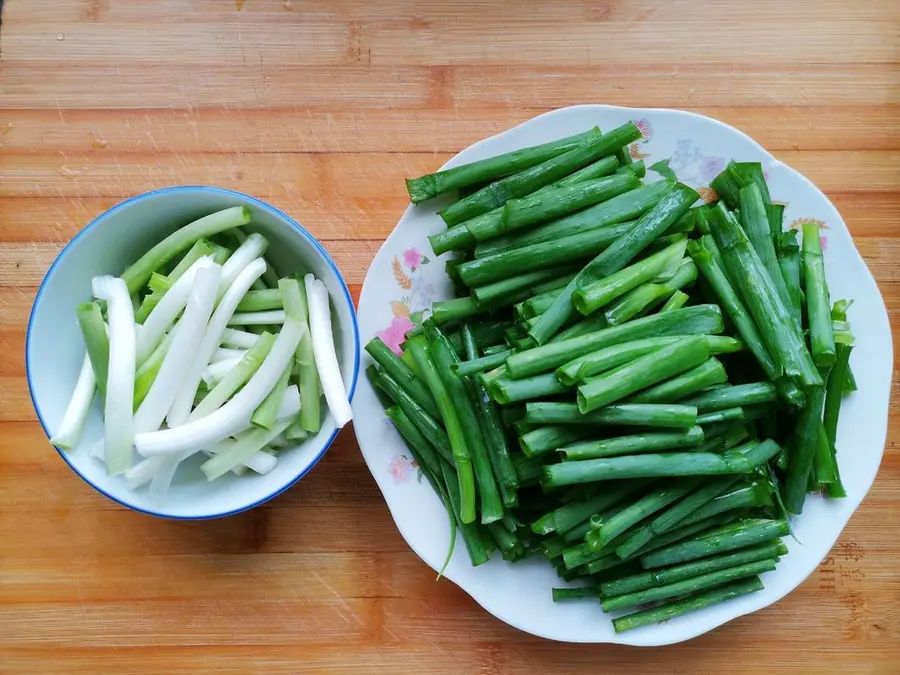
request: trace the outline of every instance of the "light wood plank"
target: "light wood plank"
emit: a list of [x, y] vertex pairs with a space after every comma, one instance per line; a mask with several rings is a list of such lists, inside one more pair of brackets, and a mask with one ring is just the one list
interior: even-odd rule
[[[527, 13], [489, 17], [483, 11], [455, 12], [453, 16], [407, 21], [385, 20], [356, 24], [291, 12], [292, 21], [255, 23], [250, 16], [236, 24], [174, 22], [134, 24], [105, 21], [97, 26], [82, 22], [23, 24], [4, 44], [4, 57], [11, 63], [98, 63], [110, 60], [131, 64], [245, 66], [251, 61], [281, 67], [336, 65], [352, 63], [383, 67], [403, 66], [414, 61], [423, 65], [576, 65], [583, 67], [605, 62], [611, 54], [627, 54], [628, 64], [660, 64], [671, 60], [673, 46], [658, 39], [661, 29], [704, 37], [691, 43], [691, 62], [725, 64], [748, 59], [760, 65], [840, 63], [892, 63], [896, 57], [896, 42], [882, 38], [878, 17], [806, 15], [802, 33], [790, 19], [770, 23], [765, 31], [748, 31], [732, 4], [727, 10], [734, 20], [720, 23], [716, 31], [706, 30], [707, 13], [671, 11], [662, 14], [652, 11], [579, 22], [558, 18], [540, 20]], [[748, 5], [743, 12], [760, 12], [766, 9]], [[305, 35], [301, 46], [294, 38], [299, 30]], [[112, 30], [120, 39], [107, 39]]]
[[[461, 117], [456, 110], [439, 110], [426, 116], [418, 112], [365, 110], [350, 112], [320, 112], [287, 108], [272, 108], [251, 111], [221, 107], [168, 110], [64, 110], [62, 125], [59, 110], [34, 109], [10, 110], [4, 115], [5, 128], [0, 123], [0, 148], [3, 152], [73, 156], [80, 153], [88, 160], [113, 155], [147, 152], [183, 154], [231, 152], [245, 154], [272, 152], [338, 153], [383, 152], [386, 148], [395, 152], [452, 153], [546, 111], [535, 107], [512, 110], [486, 110]], [[781, 107], [775, 115], [769, 108], [721, 107], [692, 107], [688, 109], [736, 126], [770, 150], [895, 150], [900, 148], [900, 105], [876, 106], [819, 106]]]
[[[223, 105], [254, 107], [273, 105], [324, 110], [333, 107], [355, 109], [410, 109], [424, 107], [440, 83], [432, 69], [418, 67], [385, 67], [376, 72], [360, 66], [341, 69], [341, 78], [336, 79], [330, 67], [301, 66], [295, 67], [249, 61], [240, 68], [212, 64], [201, 68], [185, 65], [149, 69], [143, 65], [103, 63], [12, 63], [4, 66], [4, 76], [0, 84], [0, 97], [8, 107], [67, 109], [129, 108], [140, 109]], [[91, 85], [99, 80], [116, 84], [99, 90]]]
[[[27, 25], [61, 22], [94, 23], [128, 22], [135, 23], [152, 23], [279, 22], [304, 21], [310, 16], [335, 22], [362, 21], [408, 26], [412, 29], [426, 30], [428, 23], [477, 16], [485, 21], [502, 22], [568, 23], [573, 22], [649, 21], [662, 22], [667, 19], [654, 0], [633, 0], [627, 3], [585, 2], [578, 0], [560, 0], [550, 5], [542, 3], [529, 4], [527, 13], [517, 14], [503, 4], [485, 3], [475, 0], [457, 0], [451, 3], [409, 3], [402, 0], [383, 0], [373, 3], [362, 0], [336, 0], [327, 4], [310, 0], [261, 0], [229, 3], [218, 0], [193, 0], [189, 4], [176, 0], [158, 0], [149, 6], [135, 3], [100, 0], [31, 0], [11, 4], [4, 18], [12, 23]], [[762, 0], [752, 5], [736, 5], [729, 0], [707, 0], [701, 4], [679, 0], [667, 7], [685, 20], [715, 22], [726, 16], [733, 21], [752, 21], [776, 13], [782, 22], [806, 21], [813, 15], [820, 19], [844, 19], [848, 14], [844, 0], [797, 0], [787, 5], [775, 0]], [[886, 2], [871, 2], [854, 8], [853, 17], [862, 20], [887, 20], [899, 18], [896, 6]]]
[[761, 67], [744, 60], [715, 66], [697, 64], [687, 61], [676, 65], [656, 66], [627, 66], [605, 63], [586, 69], [571, 67], [538, 67], [517, 69], [498, 67], [447, 67], [447, 88], [454, 107], [458, 109], [515, 109], [523, 106], [548, 108], [579, 103], [597, 103], [641, 107], [744, 106], [750, 108], [773, 108], [802, 105], [880, 105], [896, 103], [897, 79], [892, 70], [862, 65], [834, 65], [826, 62], [813, 68], [793, 69], [788, 66]]

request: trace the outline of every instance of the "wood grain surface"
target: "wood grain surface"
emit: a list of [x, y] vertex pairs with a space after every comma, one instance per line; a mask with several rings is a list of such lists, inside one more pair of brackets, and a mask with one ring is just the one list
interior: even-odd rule
[[30, 304], [46, 269], [65, 242], [92, 218], [124, 197], [170, 184], [213, 184], [253, 193], [292, 214], [325, 243], [357, 295], [368, 264], [406, 206], [403, 178], [432, 170], [466, 145], [552, 108], [586, 102], [683, 108], [711, 115], [740, 128], [817, 183], [841, 210], [887, 301], [895, 334], [900, 335], [900, 8], [895, 0], [772, 0], [420, 1], [406, 0], [6, 0], [0, 30], [0, 673], [345, 673], [501, 673], [900, 672], [900, 411], [894, 398], [886, 453], [875, 486], [824, 563], [799, 589], [776, 605], [682, 645], [652, 649], [557, 644], [531, 637], [498, 622], [450, 582], [438, 583], [400, 538], [349, 429], [342, 433], [322, 464], [288, 493], [249, 513], [210, 523], [169, 522], [128, 512], [101, 497], [73, 475], [48, 444], [35, 418], [25, 382], [24, 339]]

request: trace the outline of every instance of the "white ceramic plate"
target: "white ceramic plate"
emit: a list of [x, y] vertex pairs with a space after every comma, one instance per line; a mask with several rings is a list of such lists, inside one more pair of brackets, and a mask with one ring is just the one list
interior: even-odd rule
[[[617, 635], [598, 602], [552, 603], [550, 588], [564, 584], [544, 559], [509, 564], [496, 557], [478, 568], [472, 568], [460, 540], [445, 575], [496, 617], [522, 630], [545, 638], [573, 642], [610, 642], [650, 646], [678, 642], [702, 634], [730, 620], [772, 604], [798, 586], [823, 559], [872, 484], [881, 461], [886, 434], [892, 359], [892, 342], [886, 309], [877, 287], [836, 209], [810, 181], [779, 161], [742, 132], [715, 120], [683, 111], [584, 105], [552, 111], [469, 147], [448, 162], [446, 168], [570, 135], [596, 125], [607, 131], [633, 119], [645, 137], [631, 147], [632, 156], [642, 158], [648, 165], [667, 157], [680, 180], [706, 194], [704, 189], [729, 160], [763, 162], [774, 201], [786, 202], [785, 225], [794, 227], [811, 219], [821, 226], [832, 298], [853, 298], [850, 316], [858, 341], [851, 361], [860, 390], [845, 399], [839, 426], [838, 457], [848, 497], [839, 501], [810, 496], [802, 514], [793, 524], [795, 538], [785, 541], [791, 550], [774, 572], [763, 575], [765, 590], [666, 622]], [[435, 260], [426, 237], [445, 228], [433, 202], [409, 207], [374, 259], [364, 283], [359, 308], [360, 335], [364, 343], [376, 335], [397, 346], [404, 331], [436, 300], [452, 297], [441, 259]], [[421, 479], [400, 438], [388, 422], [368, 381], [362, 383], [354, 403], [356, 432], [365, 459], [380, 488], [403, 537], [426, 563], [438, 570], [446, 554], [449, 529], [445, 512], [427, 482]]]

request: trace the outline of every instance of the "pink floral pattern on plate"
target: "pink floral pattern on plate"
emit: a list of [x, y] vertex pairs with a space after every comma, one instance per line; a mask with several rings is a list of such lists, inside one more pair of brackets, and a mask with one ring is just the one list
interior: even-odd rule
[[430, 258], [415, 247], [404, 250], [400, 255], [395, 255], [391, 264], [394, 280], [400, 289], [405, 292], [399, 299], [389, 300], [392, 316], [391, 324], [376, 333], [396, 354], [400, 355], [400, 347], [407, 332], [422, 321], [424, 311], [430, 308], [435, 292], [433, 286], [424, 279], [421, 268], [431, 263]]
[[391, 475], [396, 483], [407, 483], [413, 472], [418, 472], [417, 480], [421, 480], [421, 472], [415, 459], [404, 454], [393, 456], [390, 462], [389, 471]]
[[675, 150], [668, 162], [668, 166], [676, 175], [681, 182], [697, 190], [703, 200], [708, 203], [715, 200], [717, 196], [714, 190], [709, 187], [709, 183], [726, 167], [726, 161], [723, 157], [706, 155], [692, 139], [682, 139], [677, 142]]
[[376, 332], [376, 336], [380, 338], [393, 352], [399, 356], [401, 352], [400, 346], [404, 342], [406, 333], [415, 326], [406, 315], [393, 316], [390, 326], [384, 330]]
[[642, 138], [629, 146], [629, 153], [633, 159], [640, 160], [649, 156], [649, 152], [644, 152], [643, 146], [652, 138], [653, 131], [649, 121], [645, 118], [633, 120], [632, 121], [641, 133]]

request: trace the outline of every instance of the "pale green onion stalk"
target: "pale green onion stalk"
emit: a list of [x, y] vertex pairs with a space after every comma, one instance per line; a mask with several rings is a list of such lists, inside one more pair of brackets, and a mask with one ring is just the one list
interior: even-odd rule
[[352, 411], [340, 371], [335, 350], [330, 311], [328, 293], [324, 283], [307, 274], [304, 278], [308, 304], [310, 333], [312, 337], [312, 344], [318, 373], [324, 395], [337, 427], [341, 428], [352, 419]]
[[215, 480], [243, 462], [267, 445], [272, 440], [281, 434], [289, 426], [291, 419], [287, 418], [275, 422], [271, 429], [256, 428], [241, 434], [226, 448], [201, 465], [201, 469], [209, 481]]
[[107, 302], [109, 323], [109, 363], [104, 412], [106, 469], [109, 475], [116, 475], [128, 469], [132, 463], [132, 447], [134, 436], [133, 398], [136, 364], [136, 346], [134, 312], [127, 285], [121, 278], [102, 276], [93, 278], [93, 290], [94, 296]]
[[[187, 271], [194, 262], [202, 257], [214, 257], [216, 251], [210, 239], [202, 238], [197, 240], [194, 244], [184, 255], [168, 274], [164, 276], [157, 271], [153, 273], [148, 281], [148, 286], [153, 293], [159, 291], [164, 292]], [[155, 286], [155, 280], [163, 281], [163, 287]]]
[[[204, 396], [187, 418], [187, 421], [195, 421], [207, 415], [220, 407], [241, 387], [255, 374], [265, 360], [275, 342], [276, 336], [270, 333], [263, 333], [255, 346], [249, 350], [238, 366], [231, 371]], [[169, 424], [170, 428], [177, 425]]]
[[86, 302], [78, 305], [76, 309], [76, 314], [82, 333], [88, 355], [94, 369], [96, 385], [102, 399], [105, 393], [108, 369], [109, 353], [108, 327], [104, 321], [99, 303], [93, 302]]
[[251, 417], [251, 424], [259, 428], [272, 429], [277, 417], [277, 412], [280, 405], [284, 391], [288, 384], [292, 371], [292, 364], [289, 364], [285, 369], [281, 377], [275, 387], [261, 404], [257, 408]]
[[284, 310], [267, 310], [269, 311], [247, 312], [234, 313], [228, 321], [228, 325], [271, 325], [284, 323], [285, 319], [285, 314]]
[[153, 272], [158, 270], [177, 255], [192, 246], [199, 238], [211, 236], [229, 229], [240, 227], [249, 223], [251, 216], [250, 209], [245, 206], [235, 206], [203, 217], [177, 230], [153, 247], [137, 261], [126, 269], [121, 278], [125, 281], [129, 294], [136, 293], [146, 284]]
[[200, 450], [228, 437], [250, 424], [251, 415], [274, 387], [293, 358], [297, 346], [304, 332], [302, 324], [293, 320], [287, 320], [264, 362], [246, 385], [221, 407], [206, 416], [178, 427], [136, 435], [134, 440], [139, 453], [145, 456], [181, 453]]
[[195, 358], [200, 341], [213, 309], [222, 273], [222, 266], [214, 265], [200, 270], [196, 275], [183, 315], [174, 328], [172, 344], [163, 361], [156, 378], [134, 417], [135, 434], [158, 429], [170, 410], [189, 365]]
[[138, 331], [136, 347], [136, 360], [138, 365], [142, 364], [159, 344], [166, 332], [170, 329], [185, 306], [197, 273], [201, 269], [215, 264], [211, 257], [204, 257], [196, 261], [188, 270], [165, 294], [151, 312]]
[[71, 450], [77, 445], [80, 439], [83, 427], [92, 403], [96, 386], [96, 380], [89, 356], [86, 354], [84, 358], [77, 382], [71, 398], [59, 427], [50, 440], [53, 445], [64, 450]]
[[[223, 265], [223, 272], [219, 290], [220, 299], [232, 285], [243, 270], [262, 256], [268, 245], [267, 239], [256, 232], [247, 237]], [[266, 261], [262, 260], [264, 266]]]
[[320, 389], [319, 376], [316, 367], [311, 335], [308, 330], [308, 303], [306, 297], [305, 284], [301, 284], [297, 279], [284, 279], [279, 281], [279, 289], [286, 315], [304, 324], [308, 331], [299, 344], [295, 356], [299, 388], [304, 405], [299, 415], [286, 432], [286, 437], [291, 440], [301, 440], [307, 437], [309, 433], [316, 433], [321, 429]]
[[211, 361], [213, 363], [225, 360], [237, 358], [238, 359], [242, 358], [246, 353], [246, 349], [235, 349], [219, 347], [213, 353]]
[[135, 379], [134, 402], [133, 408], [136, 411], [145, 398], [157, 376], [160, 368], [171, 346], [172, 341], [174, 337], [174, 330], [166, 334], [162, 341], [147, 360], [137, 368]]
[[[242, 465], [232, 468], [231, 471], [236, 474], [242, 466], [250, 469], [260, 475], [264, 475], [273, 469], [277, 463], [277, 457], [263, 450], [258, 450], [243, 459]], [[218, 444], [203, 452], [211, 457], [220, 454], [232, 446], [233, 441], [229, 439]]]
[[[197, 389], [205, 369], [217, 347], [228, 332], [226, 326], [236, 307], [251, 286], [261, 275], [265, 269], [265, 261], [261, 258], [256, 258], [242, 269], [221, 298], [204, 332], [194, 360], [189, 365], [166, 419], [169, 426], [174, 427], [185, 423], [190, 415]], [[243, 338], [250, 349], [259, 340], [259, 336], [247, 332], [253, 338], [249, 343]], [[233, 331], [233, 338], [243, 331]]]
[[236, 349], [250, 349], [260, 337], [256, 334], [237, 329], [227, 328], [223, 331], [220, 344], [224, 347]]

